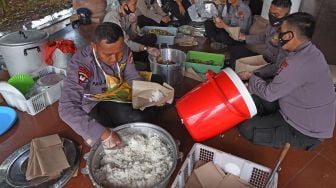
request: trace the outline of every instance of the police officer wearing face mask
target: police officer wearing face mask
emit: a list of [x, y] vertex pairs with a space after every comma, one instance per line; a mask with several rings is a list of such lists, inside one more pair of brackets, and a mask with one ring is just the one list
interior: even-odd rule
[[[264, 44], [266, 45], [266, 48], [262, 54], [266, 60], [271, 63], [275, 63], [279, 62], [286, 57], [286, 53], [280, 49], [277, 43], [277, 37], [278, 31], [284, 17], [288, 15], [290, 11], [291, 5], [292, 5], [291, 0], [273, 0], [270, 7], [269, 12], [269, 23], [266, 28], [265, 32], [258, 35], [244, 35], [242, 32], [239, 37], [239, 40], [244, 41], [249, 45]], [[230, 55], [230, 59], [229, 63], [230, 67], [234, 69], [236, 60], [245, 57], [254, 56], [259, 54], [252, 51], [245, 46], [235, 46], [232, 50]], [[267, 67], [270, 68], [272, 67]]]
[[[134, 52], [134, 60], [138, 62], [147, 62], [149, 65], [148, 58], [148, 54], [155, 56], [160, 56], [160, 51], [156, 48], [153, 47], [156, 45], [157, 37], [152, 34], [148, 34], [141, 36], [139, 34], [140, 30], [138, 26], [137, 20], [137, 16], [135, 15], [137, 0], [118, 0], [119, 6], [116, 11], [115, 8], [109, 11], [105, 16], [103, 22], [110, 22], [118, 24], [124, 32], [124, 38], [125, 42], [130, 49]], [[149, 66], [146, 67], [149, 69]]]
[[281, 27], [279, 38], [279, 44], [283, 50], [288, 51], [288, 55], [278, 68], [278, 70], [273, 74], [277, 75], [269, 82], [249, 72], [244, 72], [240, 74], [241, 79], [245, 80], [249, 80], [249, 89], [252, 94], [258, 110], [258, 114], [253, 118], [242, 123], [238, 127], [239, 132], [245, 137], [255, 143], [258, 144], [276, 147], [281, 147], [284, 143], [289, 142], [292, 146], [303, 148], [307, 150], [311, 149], [318, 145], [323, 139], [332, 137], [335, 124], [336, 104], [334, 88], [330, 71], [324, 56], [320, 50], [311, 42], [315, 27], [315, 20], [309, 13], [295, 13], [286, 17]]

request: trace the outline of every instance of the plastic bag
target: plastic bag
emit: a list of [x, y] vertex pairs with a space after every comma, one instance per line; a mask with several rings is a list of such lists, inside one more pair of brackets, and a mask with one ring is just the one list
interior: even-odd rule
[[53, 54], [56, 49], [58, 49], [61, 51], [59, 52], [73, 54], [76, 52], [76, 47], [75, 43], [72, 40], [58, 39], [56, 40], [49, 41], [45, 50], [45, 55], [44, 59], [45, 63], [49, 65], [53, 65]]

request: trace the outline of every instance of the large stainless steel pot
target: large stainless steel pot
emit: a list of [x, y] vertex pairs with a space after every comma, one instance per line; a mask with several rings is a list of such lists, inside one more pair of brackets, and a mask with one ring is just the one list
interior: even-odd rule
[[[141, 134], [147, 136], [158, 135], [161, 140], [168, 146], [171, 156], [173, 160], [173, 164], [166, 177], [159, 184], [155, 185], [155, 188], [161, 188], [166, 187], [170, 178], [176, 167], [177, 159], [182, 157], [182, 155], [178, 153], [176, 142], [168, 132], [160, 127], [152, 124], [146, 123], [130, 123], [112, 129], [117, 132], [120, 136], [134, 133], [135, 134]], [[97, 142], [91, 149], [89, 153], [84, 156], [86, 159], [86, 167], [80, 171], [84, 174], [88, 174], [95, 187], [101, 188], [102, 186], [95, 175], [94, 170], [99, 168], [102, 157], [103, 149], [101, 142]]]
[[15, 74], [24, 73], [31, 73], [37, 70], [43, 63], [44, 51], [49, 34], [44, 32], [32, 30], [30, 31], [19, 31], [10, 33], [0, 38], [0, 54], [7, 68], [9, 73], [11, 76]]
[[186, 54], [183, 52], [179, 50], [170, 48], [163, 48], [165, 49], [160, 49], [161, 55], [163, 62], [170, 61], [174, 62], [176, 64], [161, 64], [157, 62], [157, 58], [152, 56], [149, 56], [148, 58], [150, 62], [151, 71], [155, 74], [162, 76], [165, 82], [171, 85], [174, 85], [178, 83], [182, 80], [183, 75], [182, 74], [183, 64], [186, 58]]

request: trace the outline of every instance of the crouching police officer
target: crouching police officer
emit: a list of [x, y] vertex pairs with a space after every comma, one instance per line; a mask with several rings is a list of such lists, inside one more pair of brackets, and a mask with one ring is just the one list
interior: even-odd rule
[[315, 27], [315, 20], [310, 14], [304, 13], [295, 13], [286, 17], [281, 27], [279, 38], [279, 45], [285, 50], [289, 52], [288, 56], [280, 65], [277, 72], [272, 73], [276, 76], [269, 82], [250, 72], [241, 72], [239, 77], [243, 80], [249, 80], [248, 87], [254, 98], [259, 113], [253, 118], [242, 123], [238, 127], [239, 132], [245, 137], [255, 143], [258, 144], [276, 147], [281, 147], [284, 143], [289, 142], [292, 146], [306, 149], [307, 150], [311, 149], [318, 145], [323, 139], [332, 137], [335, 124], [336, 105], [335, 100], [335, 94], [331, 74], [324, 56], [320, 50], [311, 42]]

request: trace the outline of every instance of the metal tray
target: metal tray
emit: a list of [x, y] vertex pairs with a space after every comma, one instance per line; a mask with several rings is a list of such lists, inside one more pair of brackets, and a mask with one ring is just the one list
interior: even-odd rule
[[9, 156], [0, 166], [0, 188], [15, 187], [49, 187], [53, 188], [60, 187], [64, 186], [71, 178], [76, 170], [77, 170], [79, 166], [80, 156], [80, 152], [76, 144], [71, 140], [66, 138], [62, 138], [64, 147], [64, 151], [70, 166], [71, 167], [63, 171], [60, 177], [56, 179], [48, 180], [48, 177], [43, 177], [34, 179], [30, 181], [26, 181], [25, 174], [28, 162], [30, 146], [30, 143], [25, 145], [18, 149]]

